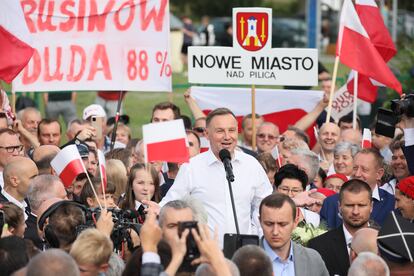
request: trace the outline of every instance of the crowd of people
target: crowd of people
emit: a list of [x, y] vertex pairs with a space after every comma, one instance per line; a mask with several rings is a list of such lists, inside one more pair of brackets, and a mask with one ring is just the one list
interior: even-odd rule
[[[218, 108], [205, 115], [188, 90], [183, 96], [192, 114], [185, 116], [172, 102], [163, 102], [153, 106], [151, 123], [182, 119], [186, 130], [190, 161], [183, 164], [160, 161], [145, 163], [145, 150], [143, 141], [132, 136], [127, 119], [115, 125], [101, 105], [93, 104], [84, 109], [82, 118], [72, 118], [67, 124], [66, 143], [62, 143], [62, 127], [57, 119], [43, 118], [37, 108], [29, 107], [19, 111], [14, 119], [7, 114], [0, 116], [0, 218], [1, 228], [0, 251], [0, 275], [274, 275], [413, 275], [414, 169], [414, 118], [404, 114], [397, 126], [394, 139], [382, 136], [372, 127], [372, 147], [363, 147], [360, 122], [352, 128], [353, 115], [346, 115], [337, 122], [320, 120], [328, 103], [325, 96], [313, 110], [284, 131], [258, 114], [248, 114], [242, 119], [240, 133], [235, 115], [228, 108]], [[70, 145], [76, 146], [85, 168], [70, 185], [65, 184], [50, 163], [61, 150]], [[228, 151], [234, 180], [229, 182], [228, 170], [223, 165], [223, 150]], [[98, 150], [104, 151], [106, 160], [106, 176], [98, 168]], [[297, 232], [298, 228], [322, 230], [307, 240]], [[317, 131], [316, 144], [311, 144], [306, 130], [316, 124]], [[239, 234], [233, 251], [228, 248], [235, 233]], [[201, 153], [202, 139], [208, 139], [209, 148]], [[95, 117], [103, 118], [98, 126], [92, 122]], [[107, 185], [101, 185], [104, 177]]]

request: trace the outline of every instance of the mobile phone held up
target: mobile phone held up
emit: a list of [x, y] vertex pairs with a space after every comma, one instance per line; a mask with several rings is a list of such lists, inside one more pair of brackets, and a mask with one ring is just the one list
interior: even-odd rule
[[92, 116], [91, 119], [91, 125], [96, 131], [96, 136], [95, 136], [97, 140], [103, 139], [102, 138], [102, 126], [104, 117], [96, 116]]
[[179, 270], [188, 272], [195, 271], [196, 267], [195, 266], [191, 266], [191, 262], [195, 259], [199, 258], [200, 257], [200, 253], [198, 249], [197, 245], [191, 231], [191, 229], [196, 229], [196, 230], [198, 234], [198, 230], [197, 221], [183, 221], [178, 223], [178, 232], [180, 239], [181, 237], [183, 232], [187, 229], [189, 230], [189, 234], [188, 234], [186, 243], [187, 251], [182, 264]]

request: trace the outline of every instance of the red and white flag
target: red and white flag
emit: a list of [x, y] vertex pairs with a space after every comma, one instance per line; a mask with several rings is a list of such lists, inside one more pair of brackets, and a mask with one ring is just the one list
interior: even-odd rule
[[205, 152], [209, 150], [210, 146], [208, 139], [205, 137], [200, 137], [200, 153]]
[[356, 71], [360, 74], [371, 78], [393, 89], [399, 93], [402, 94], [402, 89], [401, 85], [389, 68], [383, 58], [375, 47], [366, 30], [362, 24], [351, 0], [345, 0], [342, 9], [340, 21], [340, 26], [336, 51], [336, 55], [339, 56], [341, 62]]
[[363, 135], [361, 147], [364, 148], [370, 148], [372, 147], [372, 143], [371, 130], [367, 128], [364, 128], [363, 131]]
[[189, 162], [189, 154], [187, 137], [182, 119], [178, 120], [168, 121], [166, 122], [154, 123], [143, 125], [143, 137], [145, 156], [146, 162], [161, 161], [179, 163]]
[[85, 172], [84, 165], [76, 145], [70, 145], [63, 148], [55, 157], [51, 162], [51, 166], [56, 172], [64, 184], [65, 187], [69, 187], [73, 182], [78, 175]]
[[[323, 91], [301, 90], [287, 90], [265, 89], [256, 89], [256, 113], [262, 115], [266, 121], [273, 122], [279, 127], [280, 133], [283, 133], [289, 125], [293, 125], [301, 118], [313, 109], [323, 97]], [[230, 109], [235, 115], [239, 123], [239, 130], [241, 130], [241, 121], [244, 116], [251, 113], [251, 90], [247, 88], [203, 87], [197, 87], [195, 86], [191, 88], [191, 94], [194, 98], [201, 109], [206, 113], [220, 107], [225, 107]], [[312, 127], [308, 130], [308, 134], [311, 139], [311, 146], [315, 143]]]
[[31, 46], [32, 43], [31, 36], [27, 27], [20, 1], [16, 0], [2, 0], [0, 3], [0, 79], [10, 83], [20, 72], [24, 68], [31, 58], [35, 50]]
[[[397, 51], [387, 28], [385, 25], [380, 12], [374, 0], [355, 0], [355, 8], [360, 19], [361, 23], [367, 32], [371, 41], [384, 61], [387, 62], [397, 53]], [[358, 76], [358, 98], [370, 102], [376, 102], [378, 87], [384, 85], [364, 75], [360, 74]], [[349, 92], [353, 94], [354, 86], [354, 71], [352, 70], [348, 79], [347, 86]]]
[[99, 173], [100, 171], [101, 180], [103, 185], [104, 191], [106, 191], [107, 183], [106, 166], [106, 162], [104, 154], [101, 150], [98, 149], [97, 151], [98, 159]]

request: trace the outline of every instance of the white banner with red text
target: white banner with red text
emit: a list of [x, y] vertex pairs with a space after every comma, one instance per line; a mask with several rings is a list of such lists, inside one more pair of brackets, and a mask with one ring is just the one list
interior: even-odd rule
[[52, 1], [38, 0], [20, 0], [28, 28], [33, 37], [35, 52], [30, 62], [14, 81], [13, 86], [16, 91], [93, 90], [158, 91], [171, 91], [172, 73], [170, 62], [169, 43], [169, 7], [168, 0], [124, 0], [120, 1], [110, 0], [56, 0]]

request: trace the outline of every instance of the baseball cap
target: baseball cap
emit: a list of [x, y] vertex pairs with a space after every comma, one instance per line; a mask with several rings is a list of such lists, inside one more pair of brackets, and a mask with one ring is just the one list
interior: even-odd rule
[[89, 155], [89, 149], [87, 144], [83, 142], [79, 142], [81, 143], [76, 143], [77, 148], [79, 153], [82, 159], [83, 158], [88, 157]]
[[96, 104], [94, 104], [87, 106], [83, 111], [83, 119], [86, 120], [92, 116], [105, 117], [106, 117], [106, 113], [104, 109], [100, 105]]

